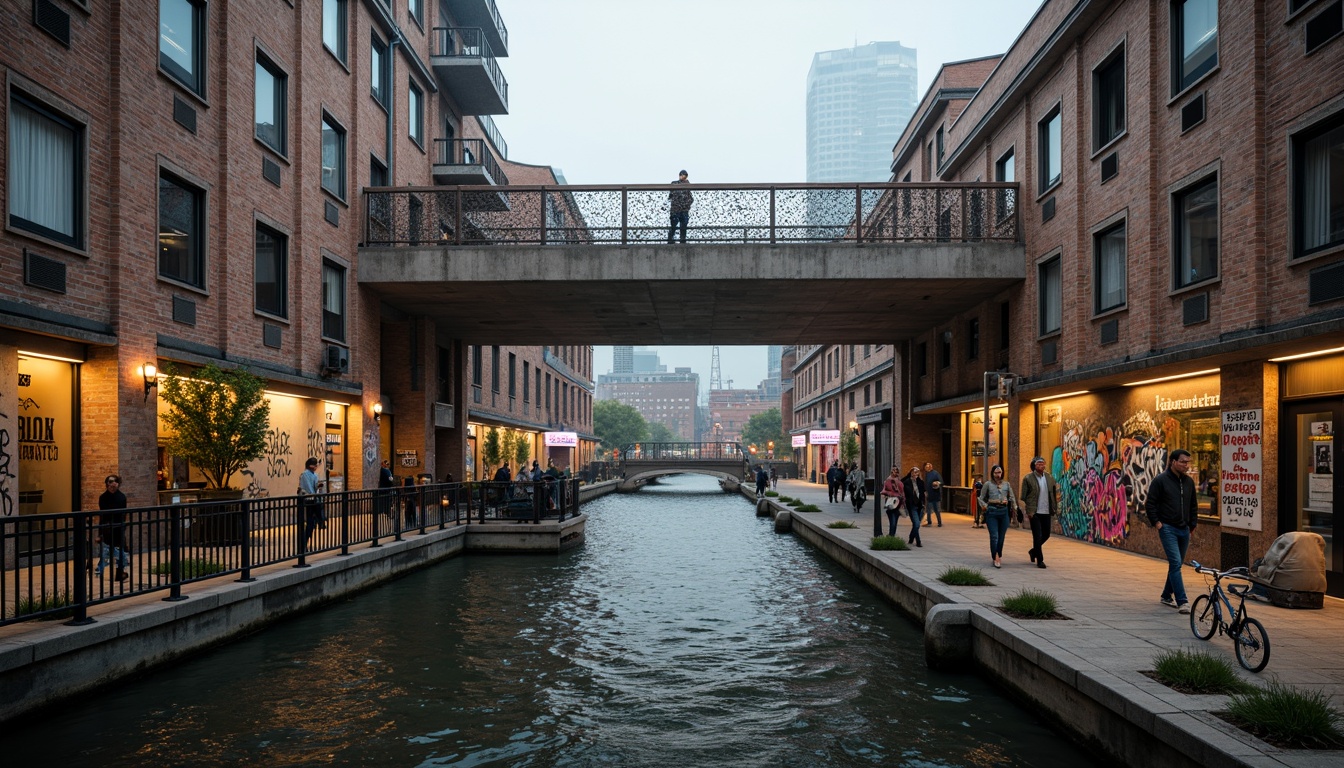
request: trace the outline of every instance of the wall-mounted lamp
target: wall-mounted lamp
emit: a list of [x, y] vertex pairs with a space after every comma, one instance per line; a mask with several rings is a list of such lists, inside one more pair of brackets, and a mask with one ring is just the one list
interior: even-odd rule
[[141, 366], [140, 371], [144, 380], [144, 398], [147, 403], [147, 401], [150, 390], [157, 387], [157, 376], [158, 372], [156, 366], [152, 363], [145, 363]]
[[859, 433], [859, 428], [857, 422], [852, 419], [849, 423], [849, 427], [852, 432], [857, 436]]
[[953, 339], [953, 335], [951, 331], [944, 331], [942, 335], [942, 341], [946, 344], [950, 344]]
[[376, 424], [381, 424], [381, 418], [383, 407], [381, 402], [375, 402], [372, 407], [374, 419]]

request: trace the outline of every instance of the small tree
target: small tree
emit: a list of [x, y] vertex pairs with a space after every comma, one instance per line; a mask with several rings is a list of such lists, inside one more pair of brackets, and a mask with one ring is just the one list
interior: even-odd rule
[[856, 436], [852, 431], [846, 430], [842, 433], [840, 448], [840, 455], [842, 463], [847, 465], [856, 460], [859, 454], [859, 444]]
[[501, 437], [498, 429], [488, 428], [483, 441], [481, 451], [481, 458], [486, 466], [487, 476], [497, 468], [502, 454]]
[[525, 467], [531, 454], [531, 447], [529, 439], [522, 433], [516, 433], [516, 438], [514, 448], [512, 455], [515, 461], [516, 466], [520, 468]]
[[166, 377], [160, 387], [160, 393], [168, 408], [162, 415], [163, 422], [173, 434], [166, 447], [174, 455], [186, 459], [205, 476], [208, 488], [227, 489], [233, 475], [265, 454], [270, 404], [264, 397], [265, 380], [241, 368], [224, 370], [210, 364], [194, 373], [190, 378], [180, 376], [172, 365], [165, 367]]

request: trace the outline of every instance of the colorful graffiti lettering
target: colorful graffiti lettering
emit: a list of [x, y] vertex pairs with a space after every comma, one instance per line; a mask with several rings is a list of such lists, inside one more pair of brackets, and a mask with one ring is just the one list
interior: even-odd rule
[[289, 466], [289, 462], [292, 452], [290, 445], [290, 436], [288, 432], [273, 429], [266, 432], [267, 446], [265, 455], [266, 461], [266, 473], [268, 478], [278, 478], [291, 476], [292, 471]]
[[1120, 428], [1070, 420], [1064, 421], [1061, 445], [1052, 453], [1051, 470], [1060, 488], [1060, 525], [1064, 535], [1095, 543], [1118, 545], [1130, 534], [1130, 513], [1141, 515], [1149, 486], [1165, 461], [1165, 434], [1147, 412], [1133, 414]]

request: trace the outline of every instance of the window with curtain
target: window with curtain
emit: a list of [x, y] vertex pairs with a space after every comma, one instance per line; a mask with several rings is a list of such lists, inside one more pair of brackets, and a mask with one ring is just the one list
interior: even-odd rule
[[345, 0], [323, 0], [323, 26], [322, 30], [324, 46], [334, 54], [340, 61], [345, 62], [347, 58], [347, 52], [346, 41], [348, 36], [347, 29], [346, 4]]
[[281, 155], [286, 155], [287, 133], [286, 115], [287, 109], [287, 75], [259, 51], [256, 55], [255, 70], [255, 137]]
[[1062, 301], [1062, 279], [1061, 258], [1056, 256], [1038, 265], [1039, 335], [1044, 336], [1061, 331]]
[[205, 92], [204, 83], [205, 42], [204, 33], [206, 10], [205, 3], [191, 0], [159, 0], [159, 66], [194, 93], [203, 96]]
[[1176, 241], [1175, 284], [1177, 288], [1197, 283], [1217, 276], [1219, 240], [1218, 231], [1218, 184], [1216, 177], [1198, 184], [1175, 195]]
[[204, 192], [166, 171], [161, 171], [159, 178], [158, 219], [158, 270], [160, 276], [198, 287], [204, 287]]
[[281, 318], [287, 318], [287, 236], [259, 223], [256, 228], [255, 262], [254, 273], [254, 294], [256, 310]]
[[1337, 117], [1334, 122], [1294, 139], [1294, 201], [1295, 256], [1303, 256], [1344, 243], [1344, 117]]
[[324, 114], [322, 122], [321, 135], [322, 166], [321, 183], [322, 188], [339, 198], [344, 199], [346, 191], [346, 170], [345, 157], [346, 135], [345, 130], [329, 116]]
[[322, 333], [324, 337], [341, 342], [346, 341], [345, 316], [346, 298], [345, 294], [346, 272], [344, 267], [329, 261], [324, 261], [322, 267], [322, 302], [323, 318]]
[[1171, 22], [1172, 36], [1172, 93], [1176, 94], [1192, 85], [1215, 67], [1218, 62], [1218, 0], [1175, 0], [1172, 4]]
[[83, 145], [84, 127], [17, 93], [11, 93], [8, 120], [8, 209], [10, 226], [77, 248], [84, 246]]
[[1125, 129], [1125, 58], [1123, 46], [1093, 71], [1093, 150], [1099, 150], [1121, 135]]
[[1099, 313], [1123, 306], [1126, 302], [1126, 282], [1127, 276], [1126, 257], [1126, 224], [1122, 222], [1094, 235], [1094, 312]]

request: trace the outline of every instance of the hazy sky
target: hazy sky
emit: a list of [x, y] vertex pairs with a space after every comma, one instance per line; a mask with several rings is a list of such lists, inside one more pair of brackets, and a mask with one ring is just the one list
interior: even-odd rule
[[[684, 167], [692, 182], [754, 183], [805, 181], [805, 84], [813, 53], [877, 41], [896, 41], [918, 50], [919, 92], [921, 98], [942, 63], [1005, 52], [1039, 6], [1039, 0], [581, 0], [495, 0], [509, 33], [510, 56], [499, 61], [509, 84], [509, 115], [495, 117], [513, 161], [551, 165], [561, 170], [570, 184], [667, 183]], [[765, 347], [721, 348], [722, 377], [749, 388], [766, 376]], [[659, 353], [667, 367], [691, 366], [709, 386], [710, 348], [661, 347]], [[611, 349], [595, 349], [594, 373], [610, 372]]]

